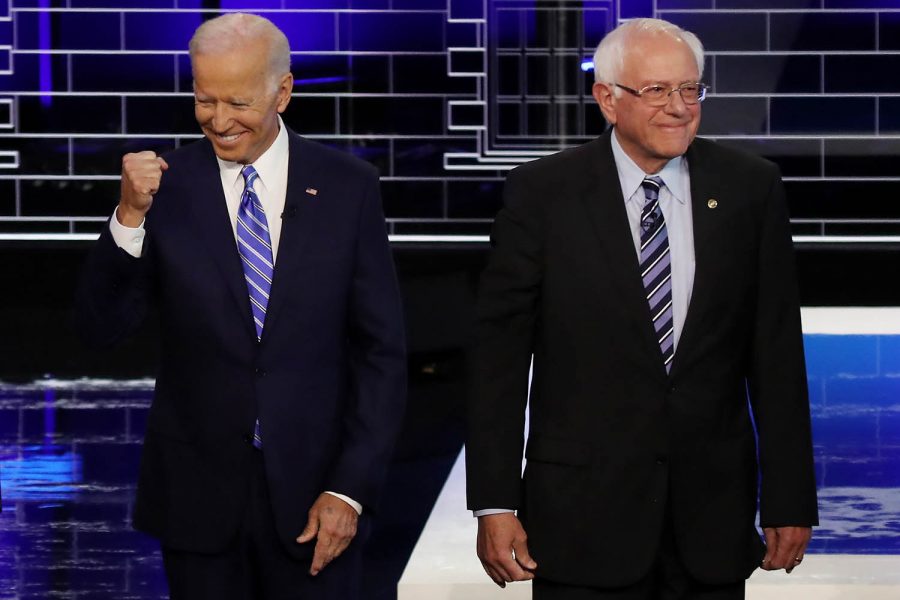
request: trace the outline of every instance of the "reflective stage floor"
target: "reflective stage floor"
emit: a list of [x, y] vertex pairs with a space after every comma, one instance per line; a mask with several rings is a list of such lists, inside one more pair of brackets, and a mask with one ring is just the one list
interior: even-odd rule
[[[0, 383], [0, 474], [4, 507], [0, 517], [0, 600], [49, 598], [133, 600], [167, 597], [156, 541], [130, 529], [129, 519], [142, 437], [152, 390], [152, 381], [63, 381], [48, 379], [26, 384]], [[786, 597], [785, 581], [794, 582], [791, 598], [875, 600], [900, 598], [900, 310], [878, 312], [804, 311], [808, 368], [822, 525], [816, 529], [808, 561], [792, 575], [754, 574], [747, 592], [750, 600]], [[474, 556], [474, 521], [465, 510], [460, 452], [462, 436], [462, 390], [457, 373], [442, 380], [418, 380], [416, 374], [435, 370], [427, 364], [413, 366], [409, 410], [388, 483], [387, 509], [368, 546], [367, 588], [372, 599], [388, 599], [399, 598], [498, 598]], [[526, 586], [508, 591], [502, 598], [528, 597]]]
[[[3, 509], [0, 515], [0, 600], [91, 599], [139, 600], [168, 598], [157, 541], [131, 529], [130, 518], [144, 427], [152, 395], [152, 381], [64, 381], [47, 379], [27, 384], [0, 384], [0, 473]], [[393, 600], [401, 573], [460, 449], [463, 437], [462, 391], [456, 377], [420, 376], [420, 371], [434, 372], [432, 360], [412, 363], [409, 405], [390, 469], [379, 523], [373, 528], [366, 549], [365, 585], [368, 600]], [[444, 367], [460, 362], [452, 355], [440, 361]]]
[[[821, 526], [817, 527], [804, 564], [790, 575], [757, 571], [748, 582], [747, 600], [897, 600], [900, 596], [900, 309], [805, 309], [803, 313]], [[464, 461], [461, 455], [453, 468], [399, 583], [399, 600], [524, 600], [531, 597], [529, 584], [516, 584], [502, 591], [489, 581], [474, 554], [475, 520], [465, 512]]]

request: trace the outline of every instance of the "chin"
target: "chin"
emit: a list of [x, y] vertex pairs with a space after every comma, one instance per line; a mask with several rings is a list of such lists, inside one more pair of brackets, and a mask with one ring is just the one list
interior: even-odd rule
[[687, 150], [690, 144], [689, 139], [675, 143], [670, 143], [662, 144], [658, 146], [659, 155], [669, 159], [675, 158], [684, 154]]
[[225, 161], [242, 163], [242, 157], [245, 156], [245, 152], [241, 149], [229, 148], [223, 148], [214, 142], [213, 143], [213, 147], [216, 155], [221, 159]]

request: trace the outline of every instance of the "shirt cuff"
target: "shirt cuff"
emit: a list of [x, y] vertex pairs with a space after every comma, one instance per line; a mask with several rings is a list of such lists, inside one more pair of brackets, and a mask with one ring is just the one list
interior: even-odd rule
[[473, 511], [473, 517], [479, 517], [497, 514], [509, 513], [513, 513], [516, 511], [512, 509], [493, 508], [489, 509], [482, 509]]
[[345, 495], [329, 491], [324, 492], [342, 500], [348, 504], [356, 511], [358, 515], [362, 515], [363, 508], [361, 504], [357, 502]]
[[118, 220], [117, 215], [117, 207], [114, 211], [113, 215], [109, 223], [110, 232], [117, 246], [121, 248], [130, 255], [136, 258], [140, 258], [142, 251], [145, 234], [144, 224], [145, 220], [142, 221], [138, 228], [133, 228], [122, 225]]

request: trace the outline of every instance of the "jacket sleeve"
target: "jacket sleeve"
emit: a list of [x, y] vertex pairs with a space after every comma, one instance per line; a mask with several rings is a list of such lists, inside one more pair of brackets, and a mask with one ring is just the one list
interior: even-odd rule
[[508, 176], [504, 189], [504, 206], [496, 217], [492, 233], [492, 251], [480, 281], [476, 315], [475, 338], [468, 359], [469, 382], [466, 453], [467, 503], [470, 510], [494, 508], [519, 509], [521, 501], [521, 475], [524, 439], [525, 412], [528, 396], [528, 378], [540, 301], [543, 237], [541, 216], [537, 202], [539, 195], [529, 184], [521, 169], [516, 169]]
[[144, 240], [144, 251], [141, 258], [135, 258], [116, 245], [107, 222], [96, 244], [89, 253], [81, 274], [75, 298], [74, 326], [83, 343], [96, 348], [108, 348], [120, 342], [140, 326], [146, 314], [151, 292], [152, 255], [148, 250], [149, 242], [149, 231]]
[[326, 489], [344, 494], [370, 509], [375, 505], [390, 460], [396, 437], [403, 419], [406, 395], [406, 366], [405, 331], [399, 290], [386, 232], [379, 191], [377, 173], [373, 172], [367, 180], [359, 214], [354, 277], [351, 284], [351, 300], [349, 308], [351, 369], [353, 396], [352, 405], [344, 413], [341, 451], [326, 483]]
[[764, 527], [817, 525], [818, 519], [809, 406], [796, 270], [784, 189], [777, 168], [773, 168], [772, 183], [763, 207], [759, 248], [757, 297], [748, 386], [757, 430], [760, 471], [760, 524]]

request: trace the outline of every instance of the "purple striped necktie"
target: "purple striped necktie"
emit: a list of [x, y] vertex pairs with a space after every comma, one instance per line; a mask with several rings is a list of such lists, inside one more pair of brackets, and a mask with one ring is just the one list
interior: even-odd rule
[[674, 326], [672, 304], [671, 261], [667, 231], [665, 220], [659, 204], [659, 192], [664, 183], [660, 177], [646, 177], [642, 183], [646, 201], [641, 212], [640, 263], [641, 275], [652, 320], [667, 372], [669, 372], [674, 354]]
[[[258, 177], [256, 170], [251, 165], [247, 165], [241, 170], [245, 183], [237, 216], [236, 235], [251, 306], [258, 341], [261, 339], [271, 287], [274, 267], [271, 239], [265, 213], [253, 186]], [[263, 447], [260, 432], [260, 425], [257, 418], [254, 430], [253, 445], [259, 448]]]

